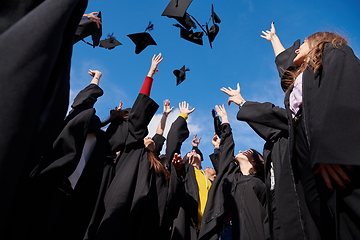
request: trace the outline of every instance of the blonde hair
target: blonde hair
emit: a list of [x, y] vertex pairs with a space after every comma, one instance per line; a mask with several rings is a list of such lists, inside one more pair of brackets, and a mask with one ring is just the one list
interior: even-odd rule
[[341, 48], [347, 44], [347, 40], [341, 36], [335, 33], [329, 32], [316, 32], [306, 38], [309, 46], [310, 50], [305, 59], [303, 63], [292, 71], [288, 70], [285, 71], [284, 76], [281, 80], [286, 89], [293, 85], [297, 76], [302, 72], [309, 66], [315, 74], [322, 66], [322, 56], [325, 44], [331, 43], [334, 48]]

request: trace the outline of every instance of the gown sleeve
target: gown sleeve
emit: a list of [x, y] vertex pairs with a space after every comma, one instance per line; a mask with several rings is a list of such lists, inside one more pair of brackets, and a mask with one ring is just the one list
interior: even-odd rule
[[146, 137], [148, 133], [147, 127], [157, 110], [159, 105], [148, 96], [144, 94], [139, 93], [137, 98], [131, 109], [131, 110], [128, 116], [128, 136], [126, 140], [126, 146], [137, 142], [141, 140], [142, 141], [144, 137]]
[[181, 153], [180, 151], [182, 144], [189, 136], [189, 132], [186, 121], [183, 117], [179, 116], [172, 124], [170, 128], [169, 132], [167, 136], [166, 151], [166, 155], [168, 159], [168, 163], [170, 166], [173, 157], [175, 153]]
[[94, 105], [97, 100], [97, 98], [103, 95], [103, 91], [98, 85], [94, 84], [91, 84], [89, 85], [78, 93], [73, 102], [71, 106], [73, 108], [75, 108], [81, 105], [85, 105], [90, 108], [94, 106]]
[[159, 134], [155, 134], [152, 139], [155, 143], [155, 148], [154, 152], [155, 156], [159, 156], [160, 154], [166, 139], [165, 137]]
[[65, 124], [81, 112], [87, 109], [93, 108], [94, 105], [99, 97], [101, 97], [104, 93], [103, 91], [98, 85], [94, 84], [90, 84], [78, 93], [73, 102], [71, 106], [72, 108], [65, 120]]
[[[298, 38], [291, 47], [282, 52], [276, 57], [275, 61], [278, 71], [280, 78], [284, 78], [285, 75], [284, 74], [285, 70], [293, 70], [297, 67], [296, 66], [293, 62], [293, 58], [294, 59], [296, 55], [295, 50], [299, 48], [300, 46], [300, 41]], [[281, 86], [284, 91], [286, 91], [287, 87], [281, 83]]]

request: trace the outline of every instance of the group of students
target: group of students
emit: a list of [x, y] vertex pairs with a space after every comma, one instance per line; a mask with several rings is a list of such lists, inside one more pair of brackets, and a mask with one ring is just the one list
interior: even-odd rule
[[[152, 56], [150, 69], [132, 107], [123, 109], [122, 103], [111, 111], [108, 119], [101, 123], [93, 104], [104, 94], [99, 85], [102, 74], [99, 70], [90, 70], [91, 83], [76, 95], [67, 118], [52, 122], [60, 113], [51, 107], [62, 99], [61, 93], [66, 91], [66, 67], [70, 64], [71, 51], [59, 51], [70, 48], [75, 27], [86, 7], [86, 1], [78, 0], [58, 5], [49, 0], [46, 4], [60, 9], [52, 12], [43, 4], [35, 10], [42, 15], [55, 13], [48, 25], [57, 24], [58, 18], [66, 16], [69, 20], [60, 26], [72, 25], [72, 31], [64, 30], [63, 43], [40, 46], [57, 50], [57, 61], [38, 64], [52, 64], [44, 76], [37, 76], [39, 81], [50, 80], [46, 86], [30, 85], [37, 82], [31, 75], [26, 85], [35, 92], [41, 92], [34, 111], [37, 117], [29, 118], [29, 126], [19, 126], [19, 130], [33, 137], [34, 142], [24, 139], [25, 152], [8, 150], [2, 153], [1, 161], [13, 153], [21, 168], [14, 178], [27, 175], [19, 181], [2, 183], [7, 194], [1, 201], [2, 209], [8, 208], [0, 218], [7, 221], [0, 227], [3, 239], [95, 239], [99, 240], [124, 239], [292, 239], [358, 239], [360, 235], [360, 210], [358, 206], [360, 189], [359, 163], [356, 148], [360, 138], [357, 118], [360, 114], [360, 62], [344, 38], [334, 33], [320, 32], [310, 35], [301, 46], [299, 40], [286, 50], [282, 45], [272, 23], [270, 31], [263, 31], [262, 37], [272, 42], [282, 87], [285, 93], [284, 109], [267, 102], [263, 103], [247, 101], [242, 97], [239, 83], [236, 89], [222, 87], [220, 90], [229, 96], [228, 102], [239, 106], [237, 120], [246, 122], [265, 142], [262, 154], [252, 148], [235, 154], [235, 145], [229, 118], [224, 105], [216, 105], [214, 115], [214, 153], [209, 156], [214, 168], [202, 169], [201, 162], [204, 158], [199, 148], [201, 138], [194, 135], [191, 152], [184, 151], [183, 143], [189, 136], [187, 118], [194, 111], [185, 100], [179, 104], [180, 114], [172, 124], [167, 137], [163, 137], [167, 116], [172, 111], [169, 100], [164, 101], [163, 115], [154, 136], [149, 137], [147, 127], [159, 106], [150, 96], [154, 76], [163, 59], [161, 54]], [[52, 142], [46, 142], [43, 137], [51, 127], [60, 129]], [[0, 146], [12, 146], [10, 141], [17, 130], [7, 129], [8, 144]], [[12, 165], [1, 165], [0, 171], [10, 170]], [[11, 37], [6, 33], [2, 38], [9, 41]], [[22, 156], [37, 160], [28, 162]], [[24, 78], [20, 72], [14, 79]], [[160, 154], [164, 145], [166, 154]], [[33, 49], [35, 54], [43, 49]]]
[[[53, 143], [51, 149], [44, 154], [28, 176], [22, 182], [14, 203], [15, 208], [7, 223], [9, 239], [33, 238], [38, 239], [139, 239], [151, 238], [162, 239], [226, 239], [225, 236], [235, 239], [268, 239], [265, 187], [262, 155], [252, 148], [234, 155], [234, 142], [226, 111], [224, 106], [214, 106], [218, 116], [214, 115], [216, 133], [213, 138], [214, 152], [210, 157], [215, 169], [208, 167], [202, 171], [203, 155], [199, 148], [201, 139], [194, 135], [191, 151], [181, 156], [182, 143], [189, 137], [187, 118], [195, 109], [189, 109], [189, 104], [185, 101], [179, 104], [180, 113], [177, 119], [172, 123], [166, 139], [163, 135], [168, 115], [172, 110], [169, 100], [165, 100], [163, 106], [163, 114], [154, 136], [149, 138], [147, 126], [160, 106], [150, 98], [154, 73], [158, 72], [158, 65], [163, 59], [161, 53], [152, 57], [150, 69], [141, 88], [137, 98], [131, 108], [123, 109], [122, 102], [115, 109], [111, 110], [109, 118], [101, 122], [94, 108], [97, 98], [103, 96], [103, 90], [99, 87], [102, 74], [99, 70], [89, 70], [89, 74], [92, 78], [90, 84], [78, 93], [71, 106], [72, 109], [63, 121], [61, 132]], [[166, 155], [160, 153], [166, 140]]]

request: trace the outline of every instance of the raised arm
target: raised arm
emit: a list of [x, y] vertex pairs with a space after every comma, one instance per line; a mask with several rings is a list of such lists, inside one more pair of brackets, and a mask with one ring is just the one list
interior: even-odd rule
[[202, 138], [200, 137], [201, 138], [197, 138], [197, 134], [194, 134], [193, 137], [193, 139], [191, 143], [192, 143], [192, 147], [198, 147], [200, 143]]
[[173, 159], [174, 153], [181, 153], [181, 147], [183, 142], [187, 139], [189, 135], [189, 131], [188, 129], [186, 120], [188, 119], [188, 114], [191, 114], [195, 109], [196, 108], [190, 109], [189, 108], [189, 104], [185, 101], [180, 103], [179, 102], [180, 113], [179, 117], [173, 122], [170, 128], [169, 132], [167, 136], [166, 147], [166, 156], [170, 162]]
[[219, 106], [221, 105], [217, 105], [216, 104], [215, 109], [219, 117], [221, 118], [222, 124], [226, 124], [225, 123], [229, 124], [228, 117], [228, 115], [225, 108], [224, 107], [224, 103], [223, 105]]
[[160, 121], [157, 128], [156, 133], [160, 135], [163, 135], [166, 123], [167, 118], [170, 113], [174, 108], [175, 107], [170, 107], [170, 102], [169, 100], [165, 100], [163, 106], [163, 113]]
[[90, 70], [89, 68], [88, 74], [93, 77], [90, 83], [90, 84], [94, 84], [99, 85], [100, 79], [102, 77], [102, 73], [100, 71], [96, 70]]
[[233, 161], [234, 157], [234, 141], [232, 135], [232, 131], [230, 125], [228, 121], [228, 116], [226, 111], [224, 107], [224, 105], [217, 105], [216, 104], [215, 109], [217, 113], [222, 120], [221, 129], [221, 136], [218, 136], [221, 138], [220, 143], [220, 153], [218, 157], [218, 164], [214, 165], [215, 169], [218, 174], [223, 174], [223, 170]]
[[228, 105], [230, 105], [232, 101], [240, 107], [246, 102], [242, 96], [240, 92], [240, 85], [241, 84], [237, 83], [237, 89], [234, 90], [230, 87], [227, 88], [223, 87], [220, 90], [231, 97], [228, 98]]
[[156, 67], [158, 67], [159, 63], [163, 60], [162, 55], [160, 52], [158, 55], [154, 54], [152, 58], [152, 62], [148, 73], [147, 76], [153, 78], [153, 76], [160, 70]]
[[189, 109], [189, 103], [186, 102], [186, 101], [182, 101], [184, 102], [179, 103], [180, 115], [181, 116], [186, 120], [187, 120], [189, 114], [191, 114], [195, 109], [196, 108]]
[[274, 52], [275, 56], [277, 56], [282, 52], [285, 50], [285, 49], [282, 44], [276, 33], [276, 28], [275, 30], [274, 21], [273, 23], [272, 21], [270, 30], [262, 31], [262, 34], [264, 34], [259, 36], [271, 42]]
[[151, 65], [148, 73], [146, 77], [145, 78], [144, 82], [140, 91], [140, 93], [150, 96], [151, 86], [152, 88], [153, 77], [156, 73], [157, 72], [159, 71], [157, 67], [158, 67], [159, 63], [163, 60], [162, 55], [160, 52], [158, 55], [154, 55], [152, 58]]

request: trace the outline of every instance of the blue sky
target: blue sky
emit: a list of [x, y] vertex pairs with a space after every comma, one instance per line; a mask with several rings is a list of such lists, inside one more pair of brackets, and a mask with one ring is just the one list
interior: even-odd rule
[[[109, 110], [117, 106], [120, 100], [124, 102], [124, 107], [130, 107], [136, 98], [151, 63], [151, 58], [154, 54], [163, 53], [164, 60], [159, 66], [159, 72], [155, 75], [151, 96], [160, 106], [149, 127], [150, 135], [154, 133], [162, 112], [162, 104], [165, 99], [169, 99], [175, 108], [168, 118], [166, 131], [179, 114], [178, 103], [186, 101], [196, 109], [189, 117], [188, 122], [191, 135], [182, 147], [182, 154], [191, 149], [192, 134], [198, 134], [202, 139], [199, 146], [205, 157], [203, 167], [212, 166], [207, 156], [213, 152], [211, 141], [214, 132], [211, 111], [217, 104], [226, 104], [227, 96], [218, 89], [222, 87], [234, 87], [240, 82], [243, 97], [247, 100], [262, 102], [271, 102], [278, 106], [283, 106], [283, 95], [274, 61], [274, 55], [270, 42], [260, 37], [261, 31], [270, 29], [270, 23], [274, 20], [277, 33], [286, 49], [297, 39], [303, 40], [316, 31], [330, 31], [339, 33], [347, 38], [356, 55], [360, 57], [360, 1], [356, 0], [331, 1], [319, 0], [304, 1], [282, 0], [215, 0], [211, 1], [194, 0], [186, 11], [193, 16], [202, 24], [210, 20], [211, 4], [214, 4], [215, 11], [222, 21], [219, 25], [220, 30], [214, 41], [212, 50], [205, 36], [203, 47], [179, 38], [179, 29], [173, 26], [176, 20], [161, 15], [170, 0], [133, 0], [129, 1], [111, 0], [90, 0], [86, 12], [102, 11], [103, 38], [112, 33], [123, 44], [111, 50], [98, 47], [94, 48], [82, 42], [74, 44], [71, 74], [71, 102], [76, 94], [90, 82], [91, 78], [87, 73], [87, 69], [100, 70], [103, 74], [100, 85], [105, 92], [95, 105], [99, 117], [103, 120], [108, 116]], [[236, 120], [237, 106], [233, 104], [226, 107], [234, 135], [236, 151], [252, 148], [262, 151], [264, 141], [257, 136], [247, 124]], [[154, 30], [149, 32], [158, 45], [149, 46], [139, 54], [135, 54], [135, 45], [126, 35], [144, 31], [150, 20], [154, 25]], [[186, 80], [177, 86], [173, 70], [179, 69], [184, 65], [190, 69], [186, 74]]]

